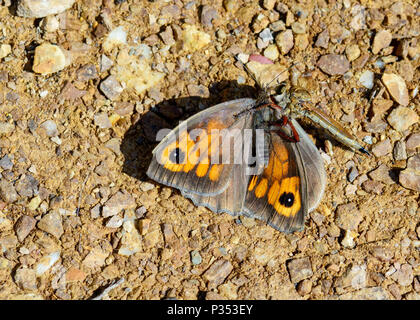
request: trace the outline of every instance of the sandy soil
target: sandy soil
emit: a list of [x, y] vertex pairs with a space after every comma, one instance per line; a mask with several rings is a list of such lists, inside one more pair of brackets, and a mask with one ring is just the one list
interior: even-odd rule
[[[88, 299], [96, 297], [107, 299], [420, 299], [419, 150], [419, 121], [420, 9], [415, 1], [322, 0], [316, 1], [215, 1], [78, 0], [68, 10], [46, 18], [20, 17], [14, 4], [4, 1], [0, 9], [1, 40], [0, 91], [0, 299]], [[286, 235], [252, 219], [218, 215], [204, 208], [197, 208], [178, 191], [150, 181], [145, 174], [150, 161], [154, 135], [160, 127], [170, 127], [200, 110], [220, 102], [255, 95], [254, 82], [234, 59], [239, 54], [266, 54], [285, 67], [301, 62], [290, 70], [289, 83], [310, 90], [314, 104], [338, 120], [373, 152], [371, 158], [346, 149], [309, 121], [301, 122], [322, 152], [328, 177], [327, 191], [320, 205], [307, 219], [304, 231]], [[58, 46], [66, 60], [54, 59], [40, 72], [36, 48], [47, 43]], [[109, 41], [109, 34], [120, 26], [126, 33], [126, 40]], [[193, 26], [201, 34], [188, 45], [188, 26]], [[396, 82], [386, 84], [385, 74], [398, 75]], [[331, 55], [323, 64], [321, 57], [329, 54], [341, 55], [337, 63]], [[274, 39], [268, 39], [260, 34], [266, 27]]]

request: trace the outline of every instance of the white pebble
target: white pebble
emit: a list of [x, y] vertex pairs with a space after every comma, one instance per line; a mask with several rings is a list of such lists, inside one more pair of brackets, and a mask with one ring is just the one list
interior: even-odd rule
[[365, 87], [369, 89], [372, 89], [374, 84], [374, 73], [371, 71], [367, 70], [361, 74], [359, 78], [359, 82]]
[[126, 44], [127, 35], [126, 32], [122, 26], [120, 26], [111, 31], [108, 35], [103, 45], [104, 49], [107, 51], [111, 50], [114, 46], [117, 46], [121, 44]]
[[237, 55], [237, 59], [243, 63], [244, 64], [246, 64], [249, 60], [249, 56], [248, 54], [240, 53]]
[[54, 121], [50, 120], [48, 120], [44, 122], [40, 125], [46, 130], [46, 134], [50, 137], [53, 137], [58, 135], [58, 132], [57, 127]]
[[40, 92], [39, 95], [41, 98], [44, 98], [48, 95], [49, 91], [48, 90], [44, 90]]
[[237, 80], [238, 84], [244, 84], [246, 81], [244, 77], [240, 76], [239, 75]]
[[35, 269], [37, 276], [41, 276], [43, 274], [49, 269], [59, 260], [60, 256], [60, 251], [56, 251], [56, 252], [51, 253], [41, 258], [39, 262], [36, 264]]

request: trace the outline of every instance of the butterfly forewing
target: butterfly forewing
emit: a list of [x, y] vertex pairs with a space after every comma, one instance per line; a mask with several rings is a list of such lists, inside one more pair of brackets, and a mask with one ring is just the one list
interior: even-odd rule
[[213, 197], [224, 192], [233, 176], [233, 167], [242, 159], [234, 159], [235, 154], [231, 148], [237, 148], [234, 143], [238, 144], [241, 149], [243, 145], [243, 130], [253, 125], [249, 114], [240, 117], [236, 115], [255, 104], [255, 99], [238, 99], [214, 106], [199, 113], [183, 122], [168, 135], [153, 151], [154, 156], [147, 172], [149, 177], [163, 184], [181, 189], [186, 195], [192, 195]]

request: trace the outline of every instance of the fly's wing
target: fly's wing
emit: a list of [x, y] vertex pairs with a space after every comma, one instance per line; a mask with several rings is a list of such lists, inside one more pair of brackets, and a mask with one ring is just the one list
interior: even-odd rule
[[238, 147], [243, 145], [243, 130], [252, 125], [252, 114], [244, 112], [241, 116], [236, 116], [254, 105], [255, 99], [239, 99], [230, 101], [214, 106], [195, 115], [186, 120], [168, 134], [153, 151], [153, 158], [147, 172], [148, 177], [160, 183], [180, 189], [184, 195], [196, 202], [206, 200], [197, 200], [218, 195], [225, 191], [234, 175], [234, 168], [238, 162], [242, 162], [240, 155], [235, 153]]
[[261, 174], [252, 176], [248, 184], [243, 213], [248, 216], [261, 220], [278, 230], [284, 232], [294, 232], [302, 229], [308, 212], [316, 207], [322, 197], [326, 181], [322, 160], [314, 144], [296, 121], [292, 120], [300, 138], [299, 142], [284, 141], [276, 132], [268, 132], [270, 143], [268, 164]]

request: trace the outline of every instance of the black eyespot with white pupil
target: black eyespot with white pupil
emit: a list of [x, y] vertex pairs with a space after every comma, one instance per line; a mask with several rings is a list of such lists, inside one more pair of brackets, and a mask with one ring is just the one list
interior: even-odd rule
[[288, 208], [292, 207], [294, 203], [294, 194], [292, 193], [288, 193], [284, 192], [280, 197], [279, 199], [279, 203]]
[[179, 164], [183, 162], [184, 161], [184, 157], [185, 155], [183, 151], [178, 148], [176, 148], [172, 150], [169, 156], [169, 160], [173, 163], [175, 164]]

